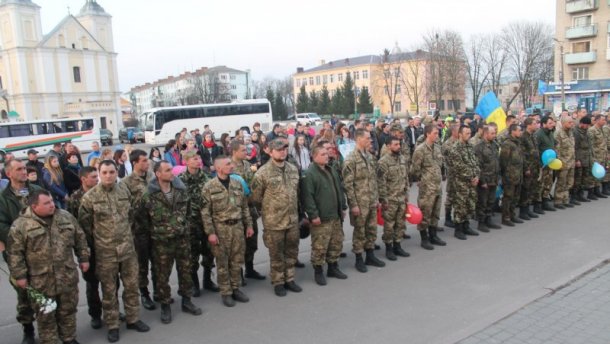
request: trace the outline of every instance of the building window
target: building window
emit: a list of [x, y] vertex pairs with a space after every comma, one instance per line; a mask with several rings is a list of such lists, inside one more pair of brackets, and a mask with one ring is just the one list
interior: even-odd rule
[[320, 85], [320, 79], [321, 81], [320, 76], [316, 76], [315, 78], [316, 82], [316, 85]]
[[590, 15], [584, 15], [586, 16], [582, 16], [574, 17], [573, 20], [574, 27], [586, 27], [591, 25], [592, 21], [592, 16]]
[[303, 78], [302, 80], [302, 84], [303, 86], [307, 86], [307, 78]]
[[236, 79], [236, 75], [232, 74], [230, 76], [230, 80], [235, 80]]
[[237, 88], [236, 85], [231, 85], [231, 89], [236, 89]]
[[338, 82], [343, 82], [343, 75], [344, 74], [340, 73], [336, 76], [338, 76]]
[[590, 52], [591, 46], [591, 42], [589, 41], [584, 41], [586, 42], [581, 42], [573, 43], [572, 46], [572, 53], [581, 53]]
[[401, 103], [400, 101], [396, 101], [394, 104], [394, 110], [395, 112], [399, 112], [403, 111], [401, 109]]
[[456, 111], [460, 109], [460, 101], [458, 100], [448, 100], [447, 103], [448, 110], [456, 110]]
[[396, 77], [398, 77], [400, 74], [400, 69], [399, 67], [395, 67], [393, 72], [393, 76]]
[[323, 75], [322, 77], [322, 81], [324, 85], [327, 84], [327, 75]]
[[368, 70], [363, 70], [362, 73], [363, 79], [368, 79]]
[[573, 81], [578, 80], [588, 80], [589, 78], [589, 68], [587, 67], [577, 67], [572, 69], [572, 79]]
[[237, 100], [237, 95], [231, 95], [231, 99], [233, 100]]
[[331, 74], [330, 73], [329, 78], [330, 83], [334, 83], [334, 74]]
[[0, 78], [0, 89], [4, 89], [1, 75]]
[[73, 67], [73, 73], [74, 81], [75, 83], [79, 83], [81, 82], [80, 67]]
[[354, 71], [354, 79], [357, 80], [358, 80], [360, 75], [359, 72], [360, 71]]
[[314, 78], [312, 77], [309, 78], [309, 83], [310, 85], [314, 85]]
[[346, 75], [346, 79], [349, 78], [351, 73], [349, 71], [345, 73]]
[[398, 83], [397, 82], [395, 89], [396, 94], [400, 94], [401, 92], [401, 85]]
[[296, 87], [300, 87], [301, 85], [301, 79], [298, 79], [297, 77], [296, 82]]

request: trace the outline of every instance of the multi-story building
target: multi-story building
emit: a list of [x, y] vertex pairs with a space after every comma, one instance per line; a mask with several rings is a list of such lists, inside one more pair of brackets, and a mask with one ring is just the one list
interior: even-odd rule
[[211, 68], [203, 67], [191, 72], [186, 72], [178, 76], [172, 76], [139, 86], [133, 87], [130, 92], [130, 97], [135, 113], [140, 114], [154, 107], [226, 102], [251, 98], [252, 81], [249, 70], [243, 71], [223, 66], [217, 66]]
[[3, 99], [0, 103], [0, 120], [25, 120], [48, 119], [62, 117], [87, 117], [91, 116], [100, 118], [101, 126], [116, 132], [121, 125], [121, 111], [116, 58], [117, 54], [114, 50], [111, 16], [94, 0], [88, 0], [76, 16], [68, 15], [50, 32], [43, 36], [42, 31], [40, 7], [30, 0], [0, 0], [0, 95]]
[[308, 69], [297, 68], [297, 72], [293, 76], [293, 88], [294, 98], [297, 99], [303, 85], [307, 93], [313, 92], [320, 93], [325, 86], [328, 90], [331, 99], [338, 88], [342, 87], [348, 73], [353, 81], [355, 94], [359, 94], [363, 87], [367, 87], [369, 91], [373, 105], [383, 114], [389, 113], [414, 115], [424, 113], [432, 109], [438, 109], [444, 113], [463, 111], [465, 107], [464, 76], [460, 76], [460, 86], [456, 88], [453, 96], [445, 91], [438, 102], [428, 86], [431, 78], [430, 69], [432, 64], [429, 58], [429, 54], [421, 50], [403, 53], [396, 46], [388, 56], [378, 55], [367, 55], [328, 62], [321, 60], [319, 66]]
[[562, 97], [561, 93], [562, 87], [565, 94], [565, 104], [568, 109], [572, 110], [579, 106], [585, 107], [590, 111], [606, 109], [610, 106], [608, 95], [610, 86], [610, 0], [557, 0], [555, 68], [554, 72], [555, 80], [546, 94], [554, 105], [555, 112], [559, 112], [561, 108]]

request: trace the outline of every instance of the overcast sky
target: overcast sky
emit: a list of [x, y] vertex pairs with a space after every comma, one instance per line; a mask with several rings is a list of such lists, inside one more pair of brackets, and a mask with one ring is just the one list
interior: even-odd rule
[[[512, 21], [523, 20], [542, 21], [554, 25], [556, 0], [398, 0], [356, 1], [310, 0], [291, 1], [269, 0], [173, 0], [169, 1], [133, 0], [98, 0], [99, 4], [112, 16], [115, 46], [118, 57], [120, 89], [125, 92], [134, 86], [204, 66], [225, 65], [241, 70], [250, 69], [254, 78], [259, 80], [268, 76], [279, 78], [295, 73], [296, 67], [313, 68], [323, 59], [328, 61], [370, 54], [380, 54], [386, 47], [391, 49], [397, 41], [401, 48], [409, 50], [420, 44], [422, 34], [433, 28], [458, 30], [466, 40], [472, 34], [499, 31], [503, 25]], [[48, 32], [68, 14], [68, 5], [72, 14], [77, 14], [86, 0], [32, 0], [40, 6], [44, 35]]]

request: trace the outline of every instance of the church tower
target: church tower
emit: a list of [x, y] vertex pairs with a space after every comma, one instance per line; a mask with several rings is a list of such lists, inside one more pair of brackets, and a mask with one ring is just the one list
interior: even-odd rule
[[114, 52], [114, 47], [111, 16], [100, 6], [96, 0], [86, 0], [85, 4], [81, 9], [79, 13], [76, 17], [81, 24], [90, 32], [101, 46], [108, 52]]
[[40, 7], [30, 0], [0, 0], [0, 50], [4, 50], [23, 47], [34, 47], [42, 40], [42, 32], [40, 12]]

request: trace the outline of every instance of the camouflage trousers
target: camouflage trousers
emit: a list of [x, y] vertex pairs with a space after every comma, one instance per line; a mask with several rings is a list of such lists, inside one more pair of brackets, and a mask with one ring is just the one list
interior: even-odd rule
[[540, 192], [540, 199], [550, 199], [550, 195], [553, 183], [553, 170], [552, 170], [547, 166], [542, 169], [541, 185]]
[[383, 234], [382, 237], [383, 242], [387, 244], [400, 243], [403, 238], [403, 234], [406, 229], [405, 218], [405, 212], [406, 204], [403, 202], [388, 202], [386, 210], [382, 210], [382, 214], [384, 222]]
[[477, 220], [480, 221], [484, 220], [487, 217], [493, 215], [493, 208], [496, 198], [496, 193], [497, 185], [487, 185], [487, 188], [484, 188], [479, 185], [477, 187], [477, 205], [476, 210], [477, 216]]
[[519, 200], [521, 184], [503, 184], [502, 210], [502, 219], [508, 220], [515, 217], [515, 208], [517, 205]]
[[[74, 284], [72, 292], [60, 294], [53, 297], [57, 304], [56, 310], [48, 314], [38, 313], [37, 318], [37, 324], [39, 335], [39, 344], [55, 344], [60, 340], [63, 342], [69, 342], [75, 339], [76, 335], [76, 316], [78, 301], [78, 285]], [[32, 302], [31, 307], [37, 308], [39, 306]]]
[[191, 230], [190, 241], [191, 245], [190, 249], [191, 261], [191, 273], [195, 275], [198, 273], [200, 264], [202, 267], [212, 269], [214, 265], [214, 257], [207, 239], [207, 235], [204, 233], [202, 228], [193, 228]]
[[[17, 312], [17, 321], [21, 324], [30, 324], [34, 322], [35, 318], [34, 310], [32, 308], [28, 299], [27, 292], [23, 289], [13, 285], [17, 295], [17, 304], [16, 308]], [[7, 262], [7, 252], [6, 250], [2, 252], [2, 254], [5, 262]]]
[[170, 304], [171, 296], [171, 289], [169, 284], [169, 280], [175, 261], [177, 272], [179, 289], [178, 294], [183, 297], [192, 297], [193, 281], [191, 277], [191, 267], [190, 238], [189, 234], [184, 236], [172, 238], [168, 240], [152, 240], [153, 267], [155, 280], [158, 293], [158, 299], [161, 304]]
[[[258, 249], [258, 232], [259, 232], [257, 220], [259, 216], [257, 211], [255, 207], [250, 207], [250, 212], [252, 220], [254, 233], [250, 238], [245, 238], [245, 262], [253, 262], [255, 253]], [[244, 235], [246, 229], [244, 227]]]
[[592, 166], [584, 166], [580, 167], [574, 167], [574, 178], [573, 189], [577, 191], [592, 188], [595, 186], [595, 181], [592, 175], [591, 170]]
[[531, 205], [537, 198], [537, 190], [535, 186], [539, 183], [537, 175], [533, 174], [529, 176], [524, 175], [521, 187], [519, 201], [519, 207], [525, 207]]
[[138, 278], [138, 262], [136, 254], [135, 254], [120, 262], [97, 260], [96, 265], [96, 273], [102, 287], [102, 293], [103, 297], [102, 301], [103, 315], [103, 319], [109, 329], [118, 329], [120, 324], [119, 319], [118, 284], [120, 279], [123, 285], [123, 291], [122, 296], [126, 320], [129, 324], [134, 323], [139, 320], [139, 301]]
[[450, 173], [448, 173], [445, 192], [446, 196], [444, 204], [445, 208], [452, 208], [452, 206], [454, 202], [456, 186], [456, 181], [454, 176]]
[[565, 204], [569, 202], [569, 190], [572, 188], [574, 180], [574, 167], [562, 169], [559, 172], [557, 180], [555, 187], [555, 193], [554, 204]]
[[241, 267], [244, 263], [245, 241], [245, 237], [243, 229], [243, 225], [241, 222], [234, 225], [217, 225], [216, 229], [216, 233], [218, 237], [218, 244], [211, 247], [213, 254], [216, 259], [217, 271], [217, 280], [221, 295], [231, 295], [234, 289], [238, 289], [241, 281]]
[[272, 230], [265, 228], [263, 231], [263, 240], [265, 245], [268, 249], [270, 258], [270, 276], [272, 285], [280, 285], [294, 280], [295, 274], [295, 265], [298, 256], [299, 234], [298, 224], [294, 226], [283, 230]]
[[356, 254], [360, 254], [367, 250], [374, 249], [375, 242], [377, 238], [377, 222], [376, 215], [377, 207], [360, 207], [360, 215], [356, 217], [350, 214], [351, 223], [354, 225], [352, 240], [352, 251]]
[[476, 209], [477, 194], [476, 193], [476, 186], [474, 186], [469, 182], [460, 181], [456, 180], [453, 185], [454, 187], [454, 201], [455, 205], [453, 207], [453, 223], [463, 223], [474, 217]]
[[[82, 273], [82, 276], [86, 283], [86, 296], [88, 308], [88, 314], [93, 318], [100, 318], [102, 315], [102, 302], [100, 298], [99, 291], [100, 282], [96, 276], [96, 262], [95, 255], [93, 250], [90, 250], [91, 254], [89, 260], [90, 267], [87, 271]], [[118, 291], [118, 284], [117, 289]]]
[[332, 220], [323, 221], [320, 225], [311, 225], [311, 243], [312, 247], [311, 256], [311, 262], [313, 266], [322, 265], [326, 263], [333, 263], [337, 262], [343, 247], [344, 234], [341, 220], [337, 218]]
[[442, 192], [438, 190], [423, 188], [420, 184], [420, 188], [418, 196], [418, 206], [422, 213], [423, 217], [421, 223], [417, 225], [417, 229], [420, 231], [426, 230], [429, 226], [437, 226], [440, 218], [440, 214], [442, 198]]
[[[149, 282], [148, 276], [152, 263], [151, 259], [152, 255], [152, 249], [151, 240], [149, 234], [145, 233], [136, 233], [134, 240], [134, 246], [136, 250], [138, 261], [138, 284], [139, 288], [148, 288]], [[154, 284], [154, 272], [152, 272], [153, 276], [151, 276]], [[155, 290], [156, 294], [156, 288], [152, 288]]]

